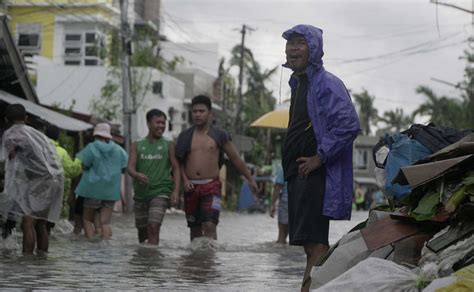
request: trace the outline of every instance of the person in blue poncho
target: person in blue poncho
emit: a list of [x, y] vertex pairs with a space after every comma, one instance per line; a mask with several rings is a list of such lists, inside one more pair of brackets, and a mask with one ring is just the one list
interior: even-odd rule
[[85, 234], [87, 238], [91, 238], [95, 235], [94, 219], [95, 213], [99, 210], [100, 223], [102, 231], [102, 239], [110, 239], [112, 232], [110, 223], [114, 204], [120, 199], [121, 180], [121, 176], [127, 167], [128, 157], [124, 149], [111, 140], [110, 125], [104, 123], [100, 123], [95, 126], [93, 134], [95, 140], [78, 153], [77, 156], [82, 162], [84, 171], [80, 181], [75, 191], [77, 195], [84, 198], [84, 202], [83, 221]]
[[350, 220], [353, 193], [352, 144], [360, 129], [358, 117], [348, 92], [342, 81], [324, 69], [322, 60], [323, 52], [322, 30], [310, 25], [298, 25], [282, 33], [286, 42], [286, 62], [284, 66], [294, 71], [289, 81], [291, 93], [290, 117], [282, 155], [282, 161], [285, 179], [288, 183], [289, 244], [303, 246], [307, 257], [307, 261], [303, 281], [302, 290], [307, 292], [311, 283], [310, 271], [328, 250], [329, 220]]

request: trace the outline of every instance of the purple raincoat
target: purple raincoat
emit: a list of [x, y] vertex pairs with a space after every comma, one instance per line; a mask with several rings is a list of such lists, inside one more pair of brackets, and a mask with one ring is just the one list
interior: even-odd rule
[[[309, 64], [305, 70], [308, 77], [308, 91], [307, 102], [308, 114], [313, 126], [318, 145], [317, 152], [326, 167], [326, 185], [323, 210], [323, 214], [333, 220], [349, 220], [351, 216], [353, 192], [352, 143], [360, 131], [359, 120], [349, 94], [343, 82], [335, 76], [324, 69], [322, 60], [323, 52], [322, 30], [311, 25], [298, 25], [282, 33], [283, 38], [287, 39], [294, 33], [303, 35], [308, 45], [309, 51]], [[297, 87], [297, 78], [291, 77], [289, 83], [293, 93]]]

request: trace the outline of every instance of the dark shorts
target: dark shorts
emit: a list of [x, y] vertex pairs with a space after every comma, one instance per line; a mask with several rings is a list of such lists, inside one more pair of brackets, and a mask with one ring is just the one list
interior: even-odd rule
[[74, 213], [82, 216], [83, 212], [84, 204], [84, 197], [77, 196], [79, 197], [76, 197], [74, 205]]
[[286, 193], [282, 193], [279, 198], [278, 211], [278, 223], [281, 224], [288, 225], [288, 194]]
[[85, 198], [84, 201], [84, 208], [93, 209], [109, 208], [113, 209], [114, 206], [116, 201], [106, 200], [100, 200], [89, 198]]
[[221, 207], [221, 183], [218, 178], [207, 183], [201, 184], [194, 184], [194, 189], [190, 192], [185, 192], [184, 196], [185, 202], [185, 210], [188, 227], [195, 227], [199, 226], [204, 222], [211, 222], [218, 224]]
[[323, 167], [313, 172], [305, 178], [295, 176], [288, 179], [288, 202], [289, 224], [289, 243], [292, 245], [304, 245], [307, 243], [318, 243], [328, 245], [329, 225], [329, 218], [322, 215], [325, 187], [325, 168]]

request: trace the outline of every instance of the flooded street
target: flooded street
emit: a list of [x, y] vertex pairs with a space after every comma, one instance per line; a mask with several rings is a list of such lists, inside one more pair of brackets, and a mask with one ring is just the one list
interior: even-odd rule
[[[26, 257], [21, 255], [21, 233], [1, 244], [0, 268], [2, 272], [0, 279], [0, 288], [63, 289], [117, 289], [126, 290], [141, 289], [219, 291], [260, 291], [264, 290], [287, 291], [295, 291], [299, 287], [305, 263], [303, 248], [278, 245], [273, 243], [277, 236], [277, 222], [266, 214], [251, 214], [223, 213], [218, 228], [218, 242], [213, 242], [203, 239], [189, 243], [189, 233], [183, 214], [166, 214], [162, 228], [160, 246], [156, 248], [138, 244], [132, 217], [117, 215], [113, 217], [113, 240], [106, 242], [87, 242], [83, 236], [75, 236], [56, 231], [52, 236], [50, 244], [50, 254], [45, 257]], [[367, 218], [367, 212], [354, 212], [352, 221], [332, 221], [330, 229], [330, 243], [337, 241], [344, 233], [361, 221]]]

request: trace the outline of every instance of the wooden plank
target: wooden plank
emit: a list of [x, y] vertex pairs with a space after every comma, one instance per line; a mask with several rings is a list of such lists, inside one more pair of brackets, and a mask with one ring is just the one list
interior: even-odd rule
[[361, 229], [361, 233], [364, 240], [369, 250], [373, 251], [390, 244], [417, 233], [419, 230], [419, 226], [409, 223], [391, 219], [392, 218], [385, 218], [383, 219], [371, 224], [365, 228]]

